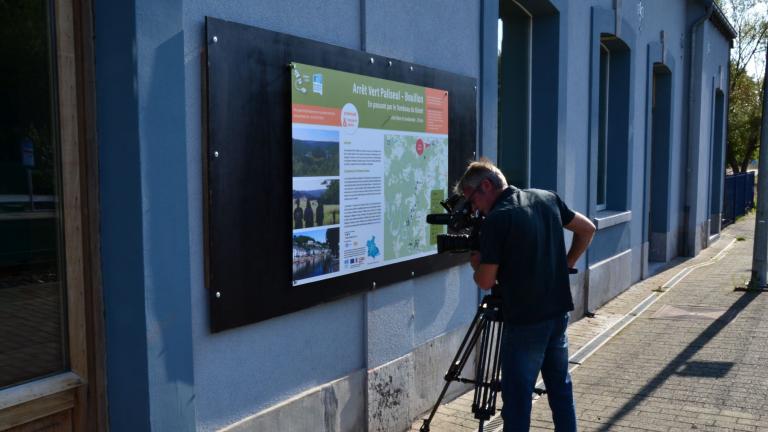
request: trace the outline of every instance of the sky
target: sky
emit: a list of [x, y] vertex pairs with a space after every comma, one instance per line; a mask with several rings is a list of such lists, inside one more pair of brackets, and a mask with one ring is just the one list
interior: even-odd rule
[[305, 236], [313, 238], [316, 242], [321, 243], [326, 243], [326, 234], [329, 228], [322, 228], [320, 229], [312, 230], [308, 231], [294, 232], [294, 236], [302, 235], [300, 236]]
[[295, 127], [294, 125], [293, 129], [293, 133], [292, 137], [295, 139], [317, 141], [326, 141], [339, 142], [339, 132], [335, 130], [312, 129]]
[[[761, 53], [756, 53], [746, 67], [748, 74], [753, 78], [757, 79], [762, 78], [765, 72], [765, 52]], [[750, 14], [759, 14], [765, 16], [768, 12], [768, 4], [765, 3], [765, 0], [762, 1], [758, 0], [758, 2], [754, 7], [750, 9]], [[733, 19], [731, 19], [729, 10], [725, 7], [729, 4], [725, 1], [722, 7], [724, 13], [732, 25], [734, 25]], [[735, 48], [733, 48], [731, 53], [735, 53]]]
[[293, 189], [299, 191], [309, 191], [314, 190], [327, 189], [327, 186], [321, 183], [328, 180], [327, 178], [317, 177], [295, 177], [293, 180]]

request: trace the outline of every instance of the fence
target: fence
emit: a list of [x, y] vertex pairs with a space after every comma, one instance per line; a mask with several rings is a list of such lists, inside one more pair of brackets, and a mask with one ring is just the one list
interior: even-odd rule
[[736, 218], [745, 214], [754, 207], [754, 196], [755, 174], [754, 170], [750, 172], [725, 176], [723, 202], [722, 228], [734, 222]]

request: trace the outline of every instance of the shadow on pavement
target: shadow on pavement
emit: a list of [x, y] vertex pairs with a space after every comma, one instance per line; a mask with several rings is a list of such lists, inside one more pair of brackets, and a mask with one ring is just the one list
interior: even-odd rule
[[758, 296], [760, 292], [745, 292], [727, 311], [705, 329], [659, 373], [653, 378], [633, 397], [614, 414], [597, 430], [601, 432], [609, 431], [615, 423], [629, 414], [648, 396], [659, 387], [671, 376], [677, 374], [707, 377], [715, 377], [724, 376], [734, 364], [726, 362], [711, 362], [689, 361], [694, 355], [721, 331], [727, 327], [730, 322]]

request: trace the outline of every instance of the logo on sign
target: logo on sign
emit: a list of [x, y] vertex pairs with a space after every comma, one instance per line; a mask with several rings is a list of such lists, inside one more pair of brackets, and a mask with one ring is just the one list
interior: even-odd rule
[[359, 116], [358, 111], [354, 104], [348, 103], [343, 106], [341, 113], [341, 125], [343, 130], [349, 134], [353, 134], [357, 130], [359, 123]]
[[314, 74], [313, 75], [313, 92], [322, 95], [323, 93], [323, 77], [321, 73], [316, 73]]

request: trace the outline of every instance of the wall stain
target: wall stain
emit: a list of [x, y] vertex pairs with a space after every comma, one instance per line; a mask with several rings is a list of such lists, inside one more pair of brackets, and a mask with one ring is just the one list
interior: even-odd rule
[[[386, 425], [397, 421], [395, 408], [403, 404], [402, 399], [405, 394], [402, 388], [396, 387], [393, 383], [393, 377], [389, 375], [388, 379], [375, 382], [373, 389], [378, 396], [373, 412], [371, 416], [376, 422], [377, 430], [383, 431], [387, 430]], [[386, 415], [387, 419], [384, 418]]]
[[323, 393], [324, 416], [325, 432], [337, 432], [338, 430], [336, 420], [338, 416], [338, 399], [335, 390], [331, 385]]

